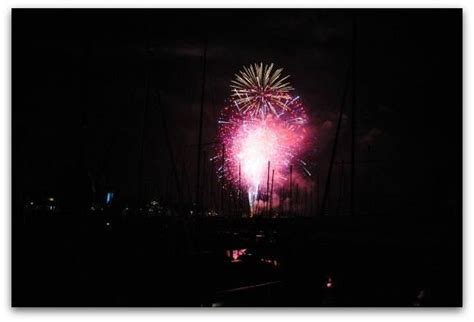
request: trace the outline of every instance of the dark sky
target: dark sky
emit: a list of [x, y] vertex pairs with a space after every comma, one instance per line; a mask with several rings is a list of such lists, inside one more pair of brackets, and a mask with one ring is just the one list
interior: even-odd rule
[[[256, 62], [274, 63], [291, 75], [290, 81], [307, 107], [314, 130], [314, 152], [310, 159], [312, 170], [320, 169], [321, 183], [325, 180], [343, 89], [351, 56], [353, 18], [357, 15], [356, 59], [357, 165], [356, 183], [359, 212], [395, 212], [401, 209], [424, 215], [443, 208], [444, 213], [454, 214], [461, 208], [462, 26], [462, 10], [114, 10], [15, 10], [12, 15], [13, 113], [13, 178], [14, 198], [34, 198], [51, 194], [68, 201], [84, 195], [93, 177], [100, 189], [112, 188], [128, 199], [137, 194], [141, 139], [144, 134], [143, 190], [147, 198], [169, 189], [171, 167], [164, 139], [160, 108], [165, 113], [174, 152], [180, 170], [185, 165], [189, 186], [194, 187], [198, 122], [201, 93], [204, 43], [208, 43], [205, 93], [204, 142], [215, 141], [217, 116], [229, 93], [229, 82], [241, 66]], [[336, 160], [350, 161], [350, 89], [347, 98]], [[146, 80], [149, 85], [148, 108], [144, 119]], [[334, 181], [339, 182], [340, 175], [335, 168]]]

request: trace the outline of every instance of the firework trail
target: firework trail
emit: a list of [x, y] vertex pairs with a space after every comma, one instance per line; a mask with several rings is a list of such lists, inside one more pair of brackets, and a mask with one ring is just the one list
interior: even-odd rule
[[[307, 116], [299, 97], [294, 97], [290, 94], [293, 89], [286, 81], [290, 76], [281, 77], [282, 68], [273, 72], [273, 65], [255, 64], [244, 68], [231, 83], [232, 93], [228, 102], [222, 111], [219, 121], [219, 140], [223, 149], [219, 148], [214, 159], [218, 159], [221, 165], [218, 170], [220, 177], [234, 186], [248, 191], [248, 198], [252, 215], [259, 197], [259, 188], [266, 185], [268, 173], [268, 161], [274, 171], [274, 192], [286, 184], [290, 165], [299, 160], [299, 156], [305, 148]], [[266, 198], [273, 198], [267, 194]]]

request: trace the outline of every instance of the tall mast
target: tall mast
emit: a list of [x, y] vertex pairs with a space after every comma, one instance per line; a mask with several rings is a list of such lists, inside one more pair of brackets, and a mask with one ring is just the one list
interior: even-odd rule
[[144, 150], [146, 134], [146, 128], [148, 117], [148, 107], [150, 79], [150, 62], [151, 58], [149, 56], [150, 50], [149, 29], [148, 18], [145, 21], [145, 38], [144, 42], [145, 52], [145, 83], [144, 85], [145, 89], [143, 105], [143, 115], [141, 127], [140, 137], [139, 162], [138, 166], [137, 199], [137, 207], [139, 208], [143, 200], [143, 187]]
[[202, 145], [202, 139], [203, 117], [204, 104], [205, 98], [204, 99], [205, 89], [206, 73], [207, 51], [207, 38], [204, 43], [203, 63], [202, 76], [202, 81], [201, 100], [199, 120], [198, 144], [197, 161], [197, 165], [196, 188], [196, 202], [197, 210], [200, 211], [200, 202], [201, 204], [200, 195], [201, 159]]
[[351, 185], [350, 205], [351, 211], [351, 215], [355, 215], [355, 156], [356, 122], [356, 47], [357, 25], [357, 17], [354, 13], [353, 24], [353, 31], [352, 54], [352, 88], [351, 121], [351, 181], [350, 179]]
[[172, 173], [175, 183], [177, 195], [178, 204], [181, 205], [182, 203], [182, 196], [183, 196], [180, 182], [177, 167], [176, 161], [174, 155], [174, 153], [169, 134], [168, 125], [166, 115], [159, 91], [157, 93], [158, 107], [160, 111], [162, 123], [162, 128], [165, 141], [168, 152], [168, 156], [169, 156], [172, 169]]
[[293, 168], [291, 164], [290, 166], [289, 183], [289, 215], [291, 215], [292, 211], [292, 194], [293, 196], [292, 189], [292, 176]]
[[272, 211], [273, 201], [273, 195], [274, 179], [274, 174], [275, 170], [273, 168], [272, 173], [271, 181], [270, 196], [270, 204], [269, 209], [270, 213]]
[[268, 161], [267, 172], [267, 179], [266, 196], [266, 207], [265, 207], [268, 212], [269, 210], [269, 199], [270, 181], [270, 161]]
[[[352, 71], [354, 67], [355, 59], [355, 53], [354, 55], [355, 47], [355, 17], [354, 19], [353, 29], [352, 52], [351, 59], [348, 66], [346, 79], [341, 100], [336, 132], [332, 149], [328, 172], [322, 198], [320, 214], [324, 216], [329, 196], [329, 192], [331, 184], [331, 178], [332, 170], [336, 153], [342, 120], [343, 111], [346, 98], [349, 87], [349, 82], [351, 74], [352, 73], [352, 85], [354, 85], [354, 76]], [[353, 190], [354, 180], [354, 163], [355, 163], [353, 159], [355, 154], [354, 148], [355, 144], [355, 136], [353, 132], [351, 138], [351, 157], [352, 161], [351, 170], [351, 212], [353, 212], [353, 196], [354, 188]], [[352, 118], [352, 132], [354, 129], [354, 123], [355, 125], [354, 116], [354, 107], [352, 107], [353, 111]], [[354, 95], [352, 98], [354, 104]]]

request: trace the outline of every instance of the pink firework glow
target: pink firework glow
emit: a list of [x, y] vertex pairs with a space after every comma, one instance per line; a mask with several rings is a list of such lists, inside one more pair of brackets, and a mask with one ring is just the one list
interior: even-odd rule
[[[239, 88], [240, 93], [252, 93], [251, 97], [244, 99], [240, 94], [235, 96], [235, 87], [229, 103], [223, 110], [219, 122], [219, 130], [220, 148], [217, 152], [215, 160], [220, 162], [219, 173], [225, 180], [239, 190], [247, 191], [252, 214], [260, 194], [264, 193], [267, 200], [273, 197], [269, 195], [268, 187], [270, 172], [273, 178], [273, 191], [277, 191], [288, 183], [290, 165], [297, 163], [304, 166], [304, 162], [298, 158], [305, 148], [305, 141], [307, 134], [306, 125], [308, 121], [304, 108], [298, 97], [291, 96], [289, 84], [279, 80], [281, 69], [277, 71], [277, 76], [271, 73], [272, 65], [264, 67], [260, 66], [245, 68], [239, 77], [242, 81]], [[248, 81], [244, 81], [246, 73], [248, 72]], [[241, 108], [239, 104], [245, 104], [245, 108]]]

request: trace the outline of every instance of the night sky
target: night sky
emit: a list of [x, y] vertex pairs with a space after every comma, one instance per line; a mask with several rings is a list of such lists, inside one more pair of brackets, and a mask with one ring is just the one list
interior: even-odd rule
[[[319, 172], [322, 185], [325, 180], [349, 63], [352, 59], [353, 21], [356, 16], [357, 26], [355, 65], [356, 101], [356, 212], [408, 216], [460, 216], [461, 203], [462, 111], [462, 10], [113, 10], [30, 10], [14, 9], [12, 17], [12, 70], [13, 194], [14, 204], [53, 195], [65, 206], [88, 204], [92, 198], [91, 182], [95, 182], [97, 192], [113, 189], [125, 200], [135, 200], [140, 190], [144, 201], [173, 191], [170, 160], [163, 136], [161, 110], [165, 115], [179, 172], [186, 170], [185, 197], [190, 199], [195, 185], [199, 111], [201, 99], [204, 46], [208, 44], [205, 76], [203, 142], [212, 143], [216, 140], [218, 114], [230, 92], [229, 82], [242, 66], [257, 62], [274, 63], [288, 74], [292, 85], [307, 107], [314, 136], [313, 152], [308, 160], [313, 173]], [[350, 162], [350, 108], [352, 88], [347, 95], [336, 160]], [[139, 176], [141, 143], [143, 142], [143, 181]], [[207, 155], [212, 154], [212, 145], [204, 145]], [[334, 172], [334, 183], [340, 173], [336, 165]], [[145, 99], [147, 81], [149, 92], [146, 104]]]
[[[12, 9], [12, 306], [382, 306], [462, 306], [463, 287], [462, 264], [462, 10], [326, 10], [208, 10], [88, 10]], [[209, 159], [221, 150], [217, 140], [219, 115], [228, 102], [231, 81], [243, 66], [262, 62], [283, 69], [308, 112], [309, 151], [302, 156], [313, 176], [302, 179], [302, 171], [294, 165], [299, 192], [281, 193], [289, 205], [250, 213], [229, 187], [223, 188]], [[203, 114], [201, 189], [196, 189], [200, 110]], [[106, 202], [106, 192], [115, 192], [113, 201]], [[334, 146], [333, 171], [328, 175]], [[351, 172], [352, 150], [355, 171]], [[177, 181], [183, 194], [177, 194]]]

